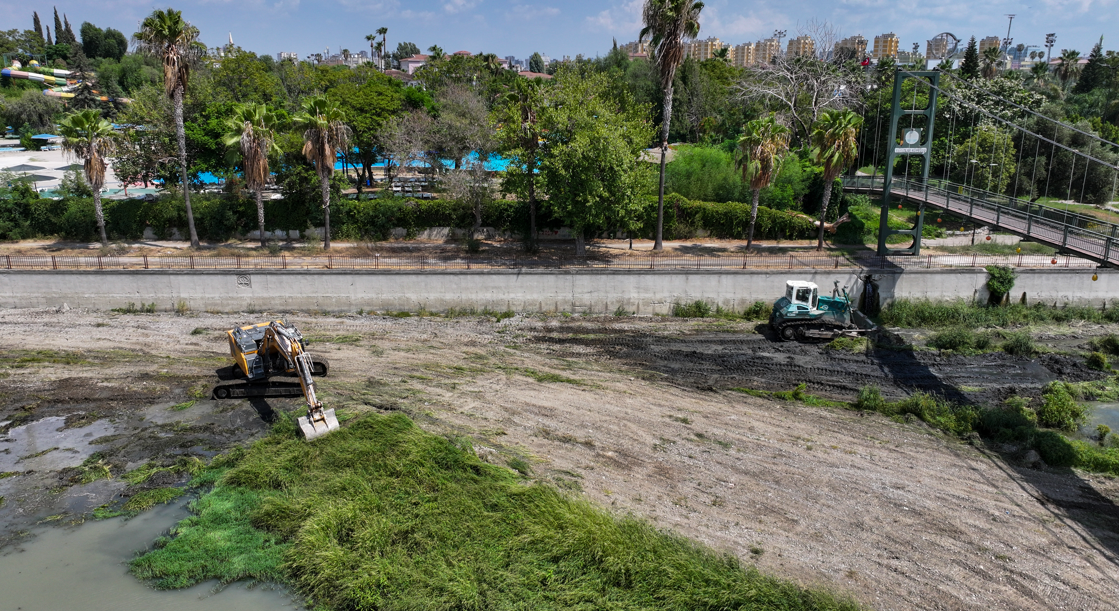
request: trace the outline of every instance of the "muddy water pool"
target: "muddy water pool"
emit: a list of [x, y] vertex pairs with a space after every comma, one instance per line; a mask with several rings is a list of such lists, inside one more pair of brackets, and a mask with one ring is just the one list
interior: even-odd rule
[[158, 591], [128, 574], [127, 563], [137, 551], [148, 548], [152, 541], [187, 514], [183, 504], [159, 507], [130, 520], [116, 519], [87, 522], [75, 528], [41, 528], [18, 544], [7, 548], [0, 556], [0, 608], [4, 611], [55, 611], [67, 609], [86, 611], [110, 611], [156, 609], [163, 611], [258, 611], [282, 609], [299, 609], [303, 606], [285, 590], [274, 586], [247, 587], [241, 584], [234, 584], [219, 590], [213, 582], [178, 591]]

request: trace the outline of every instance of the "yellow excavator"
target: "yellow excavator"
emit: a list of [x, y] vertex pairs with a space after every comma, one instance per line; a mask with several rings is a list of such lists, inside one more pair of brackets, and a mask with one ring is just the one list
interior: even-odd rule
[[[236, 362], [233, 368], [235, 375], [244, 377], [245, 381], [222, 384], [215, 387], [211, 396], [216, 399], [303, 396], [307, 406], [307, 414], [297, 419], [299, 426], [307, 441], [338, 429], [339, 425], [333, 409], [325, 409], [316, 396], [313, 376], [325, 376], [329, 371], [329, 362], [322, 358], [308, 354], [303, 337], [297, 329], [281, 319], [234, 328], [227, 331], [230, 352]], [[298, 384], [278, 378], [296, 376]]]

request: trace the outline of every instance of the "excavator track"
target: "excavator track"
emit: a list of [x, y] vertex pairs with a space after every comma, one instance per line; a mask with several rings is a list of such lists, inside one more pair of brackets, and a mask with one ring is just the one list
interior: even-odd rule
[[219, 384], [213, 388], [211, 396], [214, 399], [267, 398], [300, 397], [304, 394], [298, 381], [291, 382], [276, 380], [269, 380], [264, 382], [254, 383], [244, 381]]

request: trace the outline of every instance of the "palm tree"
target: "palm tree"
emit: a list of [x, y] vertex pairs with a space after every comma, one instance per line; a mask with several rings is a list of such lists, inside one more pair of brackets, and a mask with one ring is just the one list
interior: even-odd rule
[[437, 45], [433, 45], [428, 48], [429, 54], [429, 59], [433, 62], [438, 61], [444, 58], [445, 54], [443, 49]]
[[115, 136], [110, 122], [102, 118], [99, 110], [88, 109], [74, 112], [64, 117], [59, 123], [59, 129], [63, 138], [62, 149], [68, 156], [82, 160], [85, 178], [93, 192], [96, 219], [103, 248], [108, 245], [101, 199], [101, 190], [104, 184], [107, 165], [105, 158], [112, 153], [115, 147]]
[[490, 53], [483, 53], [478, 56], [489, 71], [495, 75], [499, 74], [502, 69], [499, 59], [496, 54]]
[[1062, 81], [1062, 86], [1067, 87], [1069, 81], [1077, 77], [1080, 72], [1080, 68], [1079, 64], [1080, 54], [1078, 50], [1063, 49], [1058, 61], [1060, 62], [1056, 70], [1056, 75]]
[[742, 181], [750, 183], [753, 194], [747, 246], [747, 250], [751, 249], [761, 190], [769, 185], [779, 169], [783, 156], [789, 145], [790, 130], [776, 121], [775, 115], [770, 116], [751, 121], [744, 125], [743, 134], [738, 141], [739, 155], [735, 163], [742, 172]]
[[712, 58], [716, 59], [728, 64], [730, 63], [729, 56], [730, 51], [730, 47], [722, 47], [712, 52]]
[[348, 146], [352, 130], [344, 123], [344, 113], [337, 105], [327, 99], [324, 94], [305, 99], [302, 105], [303, 110], [293, 118], [295, 125], [304, 131], [304, 145], [302, 151], [305, 157], [313, 164], [320, 179], [325, 223], [324, 250], [330, 250], [330, 228], [329, 215], [330, 193], [330, 179], [334, 171], [337, 150]]
[[661, 132], [661, 152], [657, 220], [654, 251], [663, 250], [663, 220], [665, 169], [673, 96], [673, 81], [677, 67], [683, 62], [684, 56], [683, 40], [697, 37], [700, 29], [699, 16], [705, 4], [692, 0], [646, 0], [643, 9], [643, 20], [644, 26], [639, 35], [639, 42], [650, 39], [649, 47], [656, 61], [664, 96]]
[[1041, 62], [1035, 62], [1030, 69], [1030, 75], [1034, 82], [1039, 83], [1043, 82], [1049, 77], [1049, 67], [1047, 63]]
[[372, 49], [376, 54], [378, 58], [378, 62], [381, 70], [383, 71], [384, 59], [384, 51], [383, 42], [379, 41], [372, 44]]
[[863, 118], [849, 109], [827, 109], [814, 126], [811, 137], [815, 162], [823, 166], [824, 189], [820, 214], [817, 251], [821, 251], [823, 244], [824, 226], [834, 181], [838, 175], [849, 167], [857, 158], [857, 138], [858, 132], [863, 123]]
[[241, 156], [241, 165], [246, 185], [255, 192], [260, 240], [262, 248], [267, 245], [265, 234], [264, 213], [262, 198], [262, 190], [269, 176], [268, 157], [271, 152], [280, 152], [275, 142], [275, 134], [280, 122], [278, 115], [270, 110], [264, 104], [235, 105], [231, 118], [227, 122], [227, 131], [223, 138], [223, 143], [229, 147], [235, 147]]
[[983, 53], [981, 57], [982, 64], [981, 73], [986, 79], [992, 79], [997, 75], [999, 66], [1002, 62], [1000, 49], [996, 47], [988, 47]]
[[181, 12], [169, 8], [165, 10], [156, 10], [141, 22], [139, 31], [132, 35], [138, 51], [162, 58], [165, 93], [173, 102], [182, 183], [191, 244], [196, 249], [199, 245], [190, 202], [189, 181], [187, 171], [185, 132], [183, 118], [183, 101], [189, 80], [190, 66], [206, 49], [198, 40], [200, 30], [182, 19]]
[[[381, 49], [382, 53], [381, 60], [382, 64], [381, 69], [384, 70], [384, 57], [383, 53], [388, 53], [387, 36], [388, 27], [381, 27], [376, 30], [375, 34], [382, 35], [382, 40]], [[388, 68], [392, 69], [391, 56]]]

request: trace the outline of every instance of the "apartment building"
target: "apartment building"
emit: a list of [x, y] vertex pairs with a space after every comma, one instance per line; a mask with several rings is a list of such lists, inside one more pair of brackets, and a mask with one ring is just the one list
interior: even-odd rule
[[737, 68], [750, 67], [757, 65], [757, 61], [756, 43], [744, 43], [739, 45], [732, 47], [730, 56], [731, 65]]
[[276, 54], [276, 58], [279, 63], [285, 60], [290, 60], [295, 62], [299, 62], [299, 56], [297, 52], [280, 52]]
[[698, 61], [702, 61], [713, 57], [715, 51], [728, 46], [715, 37], [710, 37], [703, 40], [695, 40], [685, 45], [685, 56], [690, 57]]
[[621, 49], [629, 54], [648, 54], [650, 50], [649, 45], [647, 41], [633, 41], [620, 46]]
[[812, 57], [815, 53], [815, 43], [813, 39], [806, 35], [801, 35], [788, 41], [786, 56], [790, 58], [799, 57]]
[[868, 42], [866, 38], [861, 35], [856, 35], [844, 39], [834, 44], [835, 54], [846, 53], [855, 58], [860, 59], [866, 56]]
[[773, 59], [781, 56], [781, 51], [779, 39], [774, 38], [768, 38], [755, 43], [756, 63], [761, 64], [771, 62]]
[[876, 62], [887, 57], [896, 59], [898, 56], [900, 40], [893, 32], [879, 35], [875, 37], [873, 50], [871, 56]]
[[988, 36], [980, 40], [978, 44], [978, 51], [981, 56], [987, 48], [1001, 48], [1001, 39], [997, 36]]

